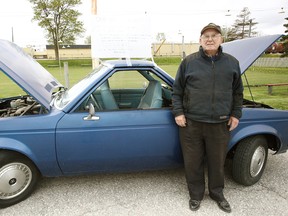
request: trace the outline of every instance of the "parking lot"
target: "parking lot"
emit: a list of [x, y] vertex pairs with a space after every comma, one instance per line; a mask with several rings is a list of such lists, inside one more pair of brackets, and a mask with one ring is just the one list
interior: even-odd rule
[[[196, 212], [191, 212], [188, 207], [188, 195], [183, 168], [174, 170], [123, 174], [104, 174], [89, 176], [46, 178], [41, 180], [36, 191], [29, 198], [22, 202], [13, 206], [4, 209], [0, 209], [0, 215], [10, 216], [15, 215], [20, 215], [24, 216], [33, 215], [54, 215], [87, 216], [102, 215], [100, 216], [121, 215], [173, 216], [198, 215], [204, 216], [224, 215], [228, 214], [221, 211], [217, 206], [215, 202], [210, 199], [207, 192], [200, 209]], [[226, 187], [224, 192], [232, 207], [232, 213], [228, 215], [270, 216], [273, 215], [284, 216], [288, 215], [288, 153], [274, 156], [270, 153], [268, 157], [268, 162], [264, 173], [260, 182], [255, 185], [249, 187], [245, 187], [237, 184], [231, 179], [231, 165], [228, 161], [226, 165]]]

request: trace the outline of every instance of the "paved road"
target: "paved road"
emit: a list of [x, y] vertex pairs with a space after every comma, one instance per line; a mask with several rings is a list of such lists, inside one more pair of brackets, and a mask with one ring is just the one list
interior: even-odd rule
[[228, 162], [226, 169], [226, 186], [225, 193], [232, 206], [232, 213], [228, 214], [221, 211], [213, 201], [206, 195], [201, 205], [201, 208], [196, 212], [191, 212], [188, 207], [188, 196], [183, 169], [127, 174], [105, 174], [91, 176], [73, 177], [46, 178], [41, 181], [36, 191], [26, 200], [14, 206], [4, 209], [0, 209], [0, 215], [10, 216], [15, 215], [27, 216], [34, 215], [38, 216], [43, 215], [52, 216], [56, 215], [83, 216], [94, 216], [96, 215], [107, 216], [121, 215], [136, 216], [184, 216], [188, 215], [215, 216], [219, 215], [264, 216], [288, 216], [288, 153], [284, 154], [275, 156], [269, 154], [266, 170], [260, 182], [255, 185], [250, 187], [246, 187], [236, 184], [231, 178], [230, 171], [231, 167]]

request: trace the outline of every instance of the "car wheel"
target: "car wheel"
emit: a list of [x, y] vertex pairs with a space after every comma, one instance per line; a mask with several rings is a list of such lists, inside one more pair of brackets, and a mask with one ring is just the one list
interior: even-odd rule
[[243, 185], [248, 186], [252, 185], [259, 181], [264, 171], [266, 165], [268, 152], [268, 145], [267, 141], [264, 136], [258, 135], [260, 136], [256, 136], [250, 137], [240, 142], [237, 147], [233, 160], [233, 169], [232, 174], [235, 181]]
[[37, 182], [39, 178], [39, 171], [31, 161], [24, 157], [19, 154], [5, 151], [0, 151], [0, 207], [2, 208], [10, 206], [19, 202], [25, 199], [32, 193], [36, 186]]

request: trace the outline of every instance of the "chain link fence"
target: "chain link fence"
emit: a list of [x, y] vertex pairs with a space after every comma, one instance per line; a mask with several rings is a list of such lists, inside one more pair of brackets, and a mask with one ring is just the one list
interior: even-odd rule
[[288, 58], [258, 58], [253, 64], [252, 66], [265, 67], [287, 67], [288, 69]]

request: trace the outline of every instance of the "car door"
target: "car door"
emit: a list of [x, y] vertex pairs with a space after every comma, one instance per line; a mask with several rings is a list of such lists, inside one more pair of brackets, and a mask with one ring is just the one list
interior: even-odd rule
[[[56, 145], [59, 164], [64, 173], [83, 173], [121, 171], [129, 171], [159, 169], [178, 166], [182, 164], [182, 158], [181, 151], [178, 139], [178, 129], [174, 122], [174, 118], [171, 113], [171, 108], [165, 105], [159, 108], [150, 108], [140, 109], [134, 106], [135, 101], [132, 94], [128, 96], [122, 95], [125, 98], [131, 98], [131, 107], [120, 107], [112, 110], [104, 108], [103, 97], [101, 100], [100, 88], [95, 88], [92, 94], [87, 96], [83, 103], [74, 112], [68, 113], [58, 122], [56, 133]], [[133, 92], [134, 88], [137, 96], [141, 88], [145, 90], [148, 80], [136, 71], [129, 71], [128, 76], [122, 71], [115, 76], [110, 77], [108, 81], [110, 85], [111, 91]], [[88, 111], [82, 108], [90, 103], [91, 96], [99, 105], [93, 104], [96, 110], [94, 118], [87, 120]], [[118, 106], [124, 101], [117, 101]], [[129, 100], [124, 102], [129, 105]]]

